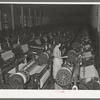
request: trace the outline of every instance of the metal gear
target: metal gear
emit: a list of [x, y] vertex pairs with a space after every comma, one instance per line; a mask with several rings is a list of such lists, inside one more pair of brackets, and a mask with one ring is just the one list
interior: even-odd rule
[[71, 79], [72, 73], [70, 69], [66, 67], [62, 67], [58, 72], [56, 76], [56, 83], [61, 86], [63, 87], [66, 86], [71, 83]]

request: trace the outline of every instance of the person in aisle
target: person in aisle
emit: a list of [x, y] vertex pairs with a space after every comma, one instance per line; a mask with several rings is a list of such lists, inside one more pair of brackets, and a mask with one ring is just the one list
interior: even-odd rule
[[53, 77], [55, 80], [56, 76], [56, 75], [60, 68], [62, 67], [63, 61], [63, 60], [61, 59], [66, 58], [68, 57], [66, 56], [61, 57], [61, 53], [60, 49], [61, 43], [59, 41], [54, 48], [53, 51], [53, 58], [54, 56], [53, 63]]

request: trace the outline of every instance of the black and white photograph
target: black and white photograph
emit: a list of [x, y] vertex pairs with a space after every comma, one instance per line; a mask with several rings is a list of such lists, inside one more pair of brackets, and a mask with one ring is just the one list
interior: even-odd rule
[[0, 6], [0, 89], [3, 90], [41, 90], [100, 90], [100, 33], [100, 4], [33, 4], [23, 4], [25, 3], [17, 4], [13, 3], [9, 4], [2, 3]]

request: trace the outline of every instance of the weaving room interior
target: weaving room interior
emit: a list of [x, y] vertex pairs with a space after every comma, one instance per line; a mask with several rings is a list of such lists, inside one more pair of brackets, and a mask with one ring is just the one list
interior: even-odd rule
[[0, 89], [21, 89], [28, 90], [26, 89], [37, 90], [100, 90], [100, 51], [99, 53], [100, 47], [100, 5], [68, 4], [0, 4]]

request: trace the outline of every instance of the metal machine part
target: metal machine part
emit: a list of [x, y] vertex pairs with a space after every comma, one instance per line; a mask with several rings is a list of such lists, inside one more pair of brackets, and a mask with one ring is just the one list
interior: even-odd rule
[[28, 54], [23, 56], [23, 57], [20, 58], [15, 60], [15, 64], [13, 65], [12, 70], [11, 68], [8, 72], [9, 74], [13, 74], [19, 71], [25, 66], [32, 60], [35, 62], [35, 57], [33, 52], [29, 52]]
[[77, 57], [77, 61], [76, 59], [73, 69], [72, 78], [72, 90], [78, 90], [80, 88], [78, 86], [79, 82], [80, 70], [80, 60], [81, 62], [80, 57]]
[[46, 87], [47, 81], [50, 77], [51, 73], [51, 68], [48, 68], [48, 65], [44, 65], [46, 66], [41, 66], [35, 74], [31, 76], [31, 78], [27, 85], [27, 89], [45, 89]]
[[18, 59], [24, 56], [24, 55], [29, 53], [29, 48], [28, 44], [24, 44], [22, 45], [17, 46], [14, 50], [13, 50], [17, 59]]
[[100, 84], [99, 77], [99, 75], [94, 65], [88, 65], [90, 66], [86, 66], [85, 69], [85, 71], [83, 67], [80, 68], [80, 77], [81, 79], [85, 79], [86, 84], [87, 83], [91, 81], [91, 78], [95, 78], [93, 77], [97, 78], [98, 83]]
[[[22, 86], [26, 84], [28, 81], [29, 83], [30, 76], [34, 75], [36, 73], [40, 73], [45, 67], [45, 65], [43, 66], [42, 67], [34, 63], [32, 65], [28, 64], [30, 65], [27, 65], [27, 67], [23, 68], [23, 70], [14, 74], [11, 75], [9, 79], [9, 83], [12, 88], [17, 88], [21, 85]], [[15, 86], [15, 84], [16, 84], [16, 85]]]
[[40, 65], [47, 64], [49, 60], [49, 58], [50, 58], [48, 53], [46, 52], [42, 52], [44, 53], [40, 54], [37, 60], [37, 61], [39, 64]]
[[72, 45], [72, 50], [73, 50], [77, 52], [81, 52], [81, 47], [82, 47], [80, 43], [76, 42], [75, 41]]
[[9, 83], [12, 88], [19, 88], [19, 87], [24, 85], [25, 84], [29, 81], [29, 76], [32, 70], [36, 68], [35, 64], [36, 65], [37, 65], [33, 60], [31, 61], [26, 65], [18, 72], [10, 75], [9, 78]]
[[1, 56], [5, 62], [6, 61], [9, 59], [11, 59], [15, 56], [13, 52], [11, 51], [13, 50], [8, 50], [10, 51], [7, 51], [1, 54]]
[[[29, 82], [30, 76], [31, 76], [37, 73], [41, 73], [45, 68], [48, 64], [47, 63], [48, 58], [49, 60], [49, 55], [48, 57], [47, 53], [44, 52], [44, 53], [39, 56], [40, 57], [39, 60], [38, 59], [35, 63], [34, 59], [29, 62], [28, 63], [28, 64], [24, 66], [21, 70], [16, 73], [11, 75], [9, 78], [9, 83], [12, 88], [20, 88], [18, 87], [22, 88], [24, 88], [20, 86], [22, 86], [28, 82]], [[40, 84], [44, 84], [47, 78], [43, 78], [42, 76], [41, 80], [44, 80], [40, 82], [43, 82]], [[48, 75], [50, 71], [48, 71], [45, 73], [45, 77], [49, 76], [51, 75]], [[47, 62], [44, 62], [44, 58], [46, 61]], [[42, 62], [41, 64], [39, 63]]]
[[25, 45], [21, 45], [21, 49], [22, 49], [24, 53], [28, 52], [29, 50], [28, 44], [23, 44]]
[[16, 73], [11, 76], [10, 75], [9, 81], [9, 85], [10, 83], [11, 88], [16, 89], [21, 88], [19, 89], [23, 88], [23, 86], [28, 80], [27, 75], [24, 74], [26, 73], [19, 72], [17, 73]]
[[0, 54], [0, 67], [3, 73], [6, 73], [14, 67], [15, 61], [15, 55], [12, 50], [11, 50], [4, 52]]
[[89, 90], [100, 90], [100, 84], [97, 80], [93, 79], [90, 80], [92, 81], [87, 82], [87, 87], [88, 85]]
[[67, 61], [68, 62], [71, 64], [75, 64], [74, 63], [76, 59], [77, 55], [76, 51], [72, 50], [70, 50], [67, 55], [68, 56]]
[[64, 87], [70, 84], [71, 84], [72, 70], [71, 72], [70, 66], [67, 65], [67, 66], [62, 67], [58, 72], [56, 76], [56, 83], [61, 86]]

